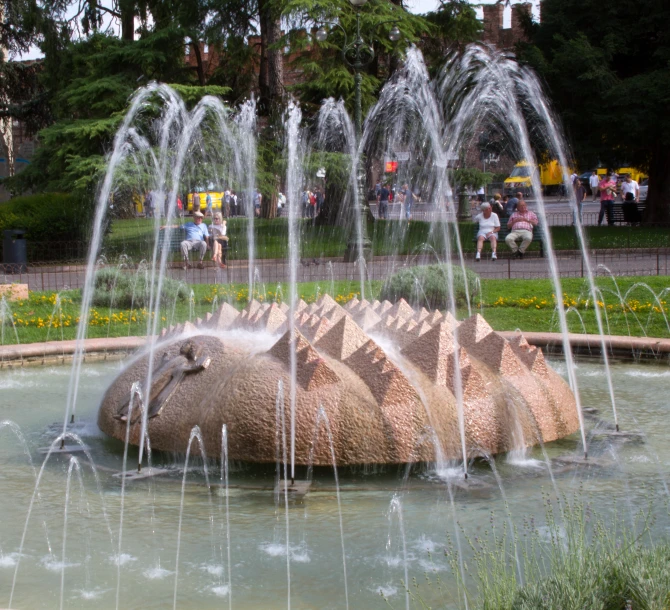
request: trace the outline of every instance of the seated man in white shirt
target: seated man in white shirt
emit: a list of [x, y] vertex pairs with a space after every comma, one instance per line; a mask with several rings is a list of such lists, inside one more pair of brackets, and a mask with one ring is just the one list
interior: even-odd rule
[[477, 251], [475, 261], [481, 261], [481, 253], [485, 240], [490, 242], [492, 251], [491, 260], [497, 260], [497, 234], [500, 229], [500, 223], [498, 215], [492, 211], [492, 205], [486, 202], [481, 204], [480, 208], [481, 212], [474, 218], [479, 225], [477, 236]]

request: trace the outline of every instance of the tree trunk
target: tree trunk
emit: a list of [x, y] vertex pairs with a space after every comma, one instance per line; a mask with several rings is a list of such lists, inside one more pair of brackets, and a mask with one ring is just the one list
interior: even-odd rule
[[134, 41], [135, 29], [135, 0], [119, 0], [119, 9], [121, 16], [122, 39], [126, 41]]
[[206, 85], [205, 78], [203, 66], [202, 54], [200, 48], [200, 44], [198, 40], [191, 39], [195, 57], [196, 59], [196, 68], [200, 87]]
[[14, 175], [15, 171], [15, 159], [13, 135], [13, 118], [9, 116], [0, 118], [0, 137], [2, 150], [5, 156], [7, 164], [7, 176], [10, 177]]
[[652, 151], [652, 157], [649, 174], [649, 186], [645, 216], [645, 223], [670, 223], [670, 148], [659, 139], [655, 144]]
[[264, 193], [261, 206], [261, 217], [268, 219], [277, 218], [277, 207], [279, 187], [280, 181], [279, 176], [275, 176], [274, 183], [274, 187], [271, 193]]
[[261, 35], [261, 55], [259, 75], [260, 109], [266, 114], [270, 114], [273, 107], [281, 104], [284, 94], [283, 71], [283, 48], [273, 48], [281, 39], [281, 19], [272, 9], [271, 0], [259, 0], [259, 16]]

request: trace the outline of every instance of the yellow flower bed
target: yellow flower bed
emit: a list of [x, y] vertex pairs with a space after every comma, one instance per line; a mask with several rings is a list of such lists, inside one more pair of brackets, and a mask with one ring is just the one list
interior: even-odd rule
[[[666, 313], [670, 311], [665, 300], [661, 300], [657, 302], [633, 300], [629, 300], [623, 303], [608, 304], [600, 300], [596, 302], [601, 309], [605, 309], [609, 312], [661, 313]], [[554, 294], [551, 300], [535, 297], [514, 299], [501, 297], [491, 304], [480, 302], [478, 306], [493, 307], [499, 307], [527, 309], [553, 309], [557, 306]], [[572, 307], [576, 309], [587, 310], [592, 308], [593, 302], [589, 299], [575, 298], [563, 293], [563, 304], [565, 308]]]

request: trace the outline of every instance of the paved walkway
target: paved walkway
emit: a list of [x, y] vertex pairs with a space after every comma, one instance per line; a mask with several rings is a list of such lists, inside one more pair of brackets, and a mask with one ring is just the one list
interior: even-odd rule
[[[591, 256], [592, 267], [599, 274], [611, 273], [616, 276], [670, 275], [670, 249], [654, 250], [636, 250], [594, 251]], [[466, 260], [466, 266], [485, 279], [533, 279], [550, 277], [549, 266], [546, 258], [540, 258], [538, 253], [530, 253], [523, 260], [513, 259], [506, 254], [496, 261], [490, 261], [487, 245], [485, 257], [481, 262], [475, 262], [471, 253]], [[30, 290], [57, 291], [82, 287], [85, 279], [85, 267], [81, 265], [30, 267], [27, 272], [18, 274], [0, 274], [0, 283], [27, 283]], [[343, 262], [342, 258], [326, 259], [302, 259], [298, 267], [297, 276], [298, 282], [328, 282], [342, 280], [359, 280], [361, 271], [358, 264]], [[222, 270], [208, 262], [204, 270], [192, 269], [185, 271], [178, 267], [168, 269], [168, 276], [188, 284], [248, 283], [248, 261], [231, 261], [227, 269]], [[367, 280], [381, 280], [403, 267], [434, 263], [434, 258], [423, 256], [402, 256], [398, 257], [376, 257], [365, 266], [365, 276]], [[255, 263], [257, 281], [269, 285], [287, 281], [291, 272], [287, 260], [273, 259], [262, 259]], [[558, 271], [561, 277], [583, 277], [585, 272], [583, 260], [579, 252], [560, 251], [557, 258]]]

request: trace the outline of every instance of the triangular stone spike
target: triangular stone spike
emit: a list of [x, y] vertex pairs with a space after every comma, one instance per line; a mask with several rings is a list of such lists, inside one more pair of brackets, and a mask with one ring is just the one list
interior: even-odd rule
[[307, 313], [296, 312], [295, 317], [295, 322], [296, 326], [301, 328], [308, 325], [311, 318]]
[[346, 364], [366, 383], [377, 403], [383, 408], [391, 407], [395, 405], [405, 405], [414, 400], [419, 400], [416, 391], [397, 366], [390, 361], [382, 349], [373, 341], [369, 340], [357, 350], [346, 360]]
[[449, 324], [453, 327], [457, 327], [460, 326], [460, 322], [449, 312], [447, 311], [444, 315], [440, 321], [445, 322]]
[[492, 328], [480, 314], [475, 314], [462, 322], [459, 326], [458, 336], [460, 344], [468, 350], [488, 335], [493, 332]]
[[203, 325], [203, 321], [200, 317], [196, 318], [195, 323], [196, 326], [201, 326]]
[[303, 299], [299, 299], [297, 303], [296, 302], [295, 311], [297, 312], [301, 312], [306, 309], [307, 309], [308, 305]]
[[360, 313], [370, 307], [370, 303], [365, 299], [361, 299], [363, 300], [360, 300], [356, 308], [354, 309], [349, 310], [349, 314], [354, 315], [356, 313]]
[[319, 307], [316, 303], [312, 303], [310, 304], [309, 304], [306, 310], [307, 313], [311, 315], [315, 314], [319, 309]]
[[[340, 380], [336, 373], [329, 367], [325, 361], [298, 330], [294, 330], [294, 344], [297, 368], [296, 373], [297, 381], [305, 390], [310, 391], [318, 387], [339, 382]], [[268, 353], [282, 361], [289, 368], [291, 360], [291, 332], [287, 330], [268, 352]]]
[[264, 313], [265, 312], [271, 307], [272, 303], [264, 302], [266, 303], [262, 303], [261, 307], [261, 311]]
[[413, 317], [415, 313], [411, 306], [406, 302], [404, 298], [402, 298], [391, 308], [390, 312], [394, 317], [398, 317], [406, 320]]
[[374, 312], [379, 314], [381, 307], [382, 303], [380, 301], [375, 299], [371, 304], [370, 306], [371, 308]]
[[380, 310], [376, 312], [381, 316], [383, 317], [387, 312], [393, 308], [393, 304], [388, 301], [389, 300], [384, 300], [380, 306]]
[[324, 294], [318, 301], [318, 303], [322, 311], [322, 315], [333, 309], [335, 307], [340, 307], [338, 303], [328, 294]]
[[354, 309], [360, 302], [356, 297], [354, 297], [348, 301], [344, 306], [344, 308], [348, 311], [350, 311]]
[[402, 350], [402, 354], [425, 374], [435, 385], [448, 386], [448, 360], [453, 359], [454, 341], [452, 329], [445, 322], [436, 325], [422, 335], [417, 338]]
[[338, 305], [332, 309], [324, 316], [332, 323], [330, 324], [334, 325], [338, 322], [344, 317], [349, 315], [348, 312]]
[[288, 315], [290, 308], [285, 302], [281, 302], [279, 305], [279, 307], [284, 314]]
[[183, 326], [182, 329], [182, 333], [187, 333], [192, 334], [198, 332], [198, 328], [192, 323], [190, 321], [186, 321]]
[[500, 335], [494, 331], [484, 334], [484, 329], [479, 322], [478, 329], [483, 335], [481, 339], [473, 343], [471, 340], [472, 335], [469, 335], [467, 343], [461, 340], [461, 330], [465, 322], [459, 326], [458, 336], [462, 346], [473, 356], [483, 362], [495, 370], [507, 376], [518, 375], [527, 373], [527, 368], [514, 352], [509, 342]]
[[165, 337], [168, 333], [168, 329], [164, 327], [161, 329], [160, 336], [161, 337]]
[[418, 324], [415, 320], [411, 319], [410, 318], [400, 329], [401, 331], [407, 333], [412, 333], [414, 329], [418, 326]]
[[[211, 315], [208, 323], [208, 327], [220, 331], [230, 328], [240, 317], [241, 313], [228, 303], [223, 303], [215, 313]], [[248, 315], [246, 311], [244, 314]]]
[[[288, 329], [267, 352], [282, 361], [285, 365], [290, 365], [290, 351], [291, 333]], [[306, 348], [311, 346], [309, 342], [299, 330], [294, 329], [293, 334], [296, 353]]]
[[256, 322], [255, 325], [257, 329], [272, 333], [278, 332], [282, 328], [283, 328], [288, 319], [286, 315], [281, 310], [278, 305], [273, 303]]
[[207, 326], [213, 317], [213, 314], [210, 312], [206, 312], [205, 315], [204, 320], [204, 324]]
[[430, 316], [430, 312], [423, 307], [417, 312], [416, 312], [413, 318], [417, 323], [420, 323], [426, 319]]
[[432, 326], [433, 326], [441, 321], [443, 317], [442, 313], [438, 310], [434, 310], [428, 317], [425, 321]]
[[428, 322], [424, 321], [421, 322], [421, 323], [416, 326], [417, 327], [413, 329], [413, 333], [418, 337], [422, 336], [424, 334], [429, 331], [432, 327]]
[[355, 351], [369, 340], [367, 336], [353, 320], [350, 316], [345, 316], [331, 329], [316, 342], [315, 346], [318, 350], [326, 353], [337, 360], [342, 361], [350, 356]]
[[510, 347], [521, 361], [534, 373], [545, 377], [548, 373], [546, 361], [543, 355], [542, 350], [535, 346], [531, 346], [527, 341], [523, 335], [517, 335], [509, 339]]
[[322, 318], [314, 314], [309, 317], [309, 318], [305, 326], [309, 328], [311, 328], [317, 325], [321, 319]]
[[361, 312], [357, 312], [354, 316], [354, 319], [359, 326], [366, 332], [370, 330], [378, 324], [381, 320], [380, 316], [370, 307]]
[[177, 324], [174, 328], [173, 334], [176, 335], [180, 335], [183, 333], [184, 325], [182, 324]]
[[248, 311], [245, 309], [240, 312], [238, 316], [235, 320], [231, 328], [239, 328], [244, 329], [248, 327], [249, 315]]
[[330, 330], [333, 326], [328, 320], [327, 318], [319, 318], [312, 324], [307, 326], [303, 329], [303, 333], [311, 343], [315, 343]]
[[245, 310], [250, 320], [261, 308], [261, 303], [254, 299], [247, 304], [243, 310], [243, 313]]

